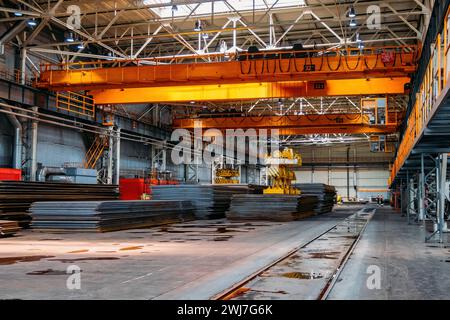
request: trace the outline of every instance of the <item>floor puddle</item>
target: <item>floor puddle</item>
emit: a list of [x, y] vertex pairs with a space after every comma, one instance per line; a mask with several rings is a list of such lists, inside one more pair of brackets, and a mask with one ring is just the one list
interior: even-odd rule
[[144, 247], [142, 246], [131, 246], [129, 247], [125, 247], [118, 250], [122, 251], [137, 250], [141, 249]]
[[323, 275], [314, 273], [302, 272], [290, 272], [282, 274], [283, 277], [298, 279], [307, 279], [309, 280], [314, 279], [318, 279], [323, 278]]
[[57, 259], [49, 259], [49, 261], [58, 261], [64, 263], [73, 263], [79, 261], [95, 261], [114, 260], [118, 260], [121, 258], [115, 257], [85, 257], [87, 258], [82, 258], [64, 259], [65, 258]]
[[0, 265], [10, 265], [14, 264], [18, 262], [33, 262], [42, 260], [43, 259], [52, 258], [55, 256], [47, 256], [41, 255], [37, 255], [35, 256], [24, 256], [8, 257], [0, 258]]
[[65, 275], [69, 274], [65, 271], [63, 270], [59, 270], [47, 269], [45, 270], [39, 270], [26, 273], [28, 275]]
[[79, 249], [81, 250], [76, 250], [68, 252], [66, 253], [84, 253], [90, 251], [87, 249]]

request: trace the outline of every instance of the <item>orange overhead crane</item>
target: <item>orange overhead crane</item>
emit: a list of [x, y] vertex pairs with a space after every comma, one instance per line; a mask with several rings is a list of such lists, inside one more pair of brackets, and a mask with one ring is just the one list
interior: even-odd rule
[[59, 91], [72, 91], [89, 90], [97, 104], [160, 102], [217, 101], [318, 96], [372, 94], [404, 94], [406, 84], [410, 81], [409, 76], [416, 69], [417, 46], [401, 46], [363, 49], [350, 49], [283, 51], [277, 55], [272, 52], [225, 54], [213, 54], [131, 60], [98, 61], [61, 64], [48, 64], [41, 66], [41, 72], [36, 82], [36, 87]]
[[370, 124], [369, 117], [359, 113], [353, 114], [323, 114], [297, 115], [269, 116], [223, 117], [217, 118], [217, 117], [185, 119], [173, 119], [173, 128], [179, 128], [193, 130], [196, 125], [201, 125], [202, 129], [217, 129], [221, 130], [230, 129], [278, 129], [280, 135], [284, 136], [289, 135], [319, 134], [337, 134], [341, 133], [356, 134], [390, 134], [394, 133], [398, 130], [398, 126], [401, 122], [401, 118], [394, 113], [390, 113], [388, 118], [390, 119], [387, 124], [379, 125]]
[[401, 94], [405, 94], [405, 85], [411, 81], [408, 77], [393, 78], [354, 79], [342, 80], [330, 80], [310, 82], [306, 81], [269, 82], [207, 85], [200, 85], [170, 86], [142, 88], [107, 89], [91, 91], [96, 104], [112, 104], [163, 103], [215, 101], [233, 101], [282, 98], [335, 96]]

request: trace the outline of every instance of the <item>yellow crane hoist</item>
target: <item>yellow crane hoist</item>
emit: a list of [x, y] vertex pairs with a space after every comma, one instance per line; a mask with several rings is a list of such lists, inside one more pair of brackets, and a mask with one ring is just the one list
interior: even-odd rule
[[264, 190], [264, 194], [281, 194], [296, 195], [300, 194], [300, 190], [292, 186], [292, 181], [296, 179], [295, 174], [289, 167], [292, 166], [302, 166], [302, 160], [300, 154], [294, 153], [293, 149], [289, 148], [286, 148], [282, 151], [276, 151], [266, 157], [266, 164], [269, 165], [268, 172], [269, 182], [270, 186]]
[[218, 168], [220, 169], [216, 169], [216, 174], [215, 172], [216, 177], [214, 181], [215, 181], [216, 184], [236, 184], [240, 183], [238, 178], [240, 174], [238, 169], [232, 169]]

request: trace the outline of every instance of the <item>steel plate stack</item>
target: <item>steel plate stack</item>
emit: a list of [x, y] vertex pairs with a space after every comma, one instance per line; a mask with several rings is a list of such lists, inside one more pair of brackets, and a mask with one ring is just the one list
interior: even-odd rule
[[246, 194], [252, 192], [248, 185], [242, 185], [230, 184], [228, 185], [182, 185], [152, 186], [152, 198], [156, 200], [191, 200], [195, 208], [195, 216], [199, 219], [216, 219], [225, 217], [225, 213], [229, 207], [232, 195], [239, 194]]
[[194, 218], [193, 212], [194, 208], [190, 201], [165, 201], [149, 200], [147, 201], [76, 201], [54, 202], [37, 202], [32, 204], [30, 209], [33, 219], [31, 226], [37, 229], [49, 229], [57, 231], [93, 231], [102, 232], [122, 230], [127, 229], [148, 227], [178, 222], [193, 220]]
[[248, 194], [244, 195], [233, 195], [230, 207], [226, 214], [226, 218], [233, 220], [258, 220], [281, 221], [292, 221], [314, 215], [314, 210], [317, 203], [317, 199], [315, 196], [295, 195], [286, 195], [266, 194], [262, 195], [258, 194]]
[[0, 219], [18, 221], [21, 227], [27, 227], [31, 219], [27, 211], [32, 203], [38, 201], [74, 201], [105, 200], [113, 200], [118, 199], [118, 187], [114, 185], [71, 184], [61, 183], [31, 182], [11, 181], [0, 181]]
[[315, 210], [316, 214], [321, 214], [331, 212], [335, 201], [336, 191], [334, 186], [318, 183], [306, 183], [302, 184], [293, 184], [296, 188], [300, 189], [302, 195], [311, 195], [316, 196], [319, 202]]
[[15, 221], [0, 220], [0, 237], [5, 237], [13, 235], [22, 228], [19, 227], [19, 224]]

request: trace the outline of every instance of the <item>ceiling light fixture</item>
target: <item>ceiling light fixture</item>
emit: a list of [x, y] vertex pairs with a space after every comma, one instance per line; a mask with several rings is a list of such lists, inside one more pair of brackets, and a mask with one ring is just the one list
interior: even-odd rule
[[[19, 17], [23, 16], [23, 13], [20, 11], [15, 11], [14, 14], [14, 16]], [[22, 10], [22, 7], [19, 3], [18, 8], [18, 10]]]
[[353, 6], [350, 6], [349, 10], [348, 17], [352, 18], [356, 17], [356, 12]]
[[356, 27], [357, 25], [356, 20], [355, 19], [351, 19], [349, 25], [351, 27]]
[[65, 35], [65, 41], [71, 43], [75, 41], [74, 37], [73, 32], [66, 32]]
[[33, 18], [27, 21], [28, 26], [33, 27], [35, 27], [37, 24], [37, 22], [35, 18]]
[[202, 24], [200, 20], [198, 20], [195, 22], [194, 31], [198, 32], [202, 30]]

